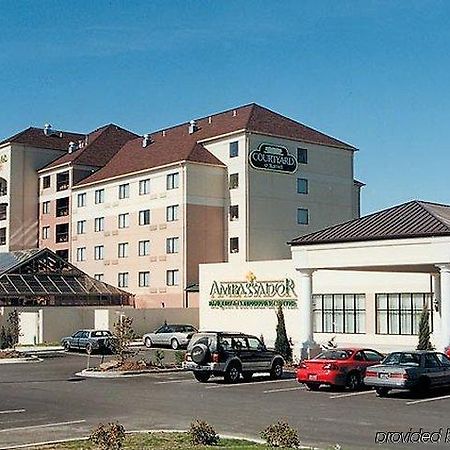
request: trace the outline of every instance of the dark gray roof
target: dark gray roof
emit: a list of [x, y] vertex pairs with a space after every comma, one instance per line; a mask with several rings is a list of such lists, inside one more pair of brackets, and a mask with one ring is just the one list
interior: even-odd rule
[[366, 216], [320, 230], [294, 239], [289, 244], [294, 246], [327, 243], [377, 240], [440, 236], [450, 235], [450, 206], [446, 205], [415, 200], [386, 209]]
[[0, 253], [0, 275], [21, 263], [27, 260], [41, 251], [40, 249], [31, 249], [27, 250], [17, 251], [2, 253]]

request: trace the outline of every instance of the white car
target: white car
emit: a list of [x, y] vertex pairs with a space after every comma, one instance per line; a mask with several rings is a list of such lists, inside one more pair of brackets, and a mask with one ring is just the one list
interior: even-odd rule
[[166, 324], [166, 323], [152, 333], [148, 333], [143, 336], [143, 343], [148, 348], [155, 346], [169, 346], [175, 350], [181, 347], [187, 347], [188, 344], [191, 338], [198, 330], [191, 325], [181, 324]]

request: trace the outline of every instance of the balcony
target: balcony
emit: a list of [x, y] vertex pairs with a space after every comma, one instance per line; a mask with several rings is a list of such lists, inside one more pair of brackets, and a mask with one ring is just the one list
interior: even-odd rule
[[0, 228], [0, 245], [5, 245], [6, 243], [6, 228], [4, 227], [5, 228]]
[[0, 178], [0, 196], [4, 196], [7, 195], [7, 191], [8, 191], [7, 187], [8, 183], [4, 178]]
[[7, 218], [7, 208], [8, 204], [6, 203], [1, 203], [0, 206], [0, 220], [6, 220]]
[[58, 199], [56, 202], [56, 217], [61, 217], [70, 215], [69, 214], [69, 197], [65, 197], [65, 198]]
[[58, 191], [67, 190], [69, 187], [69, 172], [65, 172], [63, 173], [57, 174], [56, 190]]
[[55, 241], [57, 243], [65, 243], [69, 241], [69, 225], [70, 224], [66, 223], [65, 224], [61, 224], [56, 226]]
[[56, 243], [63, 243], [68, 242], [69, 236], [68, 232], [66, 233], [61, 233], [56, 235]]

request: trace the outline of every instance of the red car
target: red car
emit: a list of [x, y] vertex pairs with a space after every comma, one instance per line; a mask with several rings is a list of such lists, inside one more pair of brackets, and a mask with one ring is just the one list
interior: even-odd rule
[[362, 384], [366, 368], [370, 366], [378, 364], [384, 359], [384, 355], [372, 349], [356, 348], [338, 348], [324, 351], [314, 358], [309, 360], [302, 361], [297, 371], [297, 381], [301, 383], [305, 383], [309, 390], [318, 390], [321, 384], [345, 388], [347, 387], [353, 390], [360, 388]]

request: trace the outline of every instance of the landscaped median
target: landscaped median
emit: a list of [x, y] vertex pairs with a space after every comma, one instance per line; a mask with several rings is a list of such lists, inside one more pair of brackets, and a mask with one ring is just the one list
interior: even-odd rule
[[0, 364], [12, 364], [23, 363], [40, 362], [43, 360], [33, 355], [28, 355], [18, 351], [10, 349], [0, 350]]

